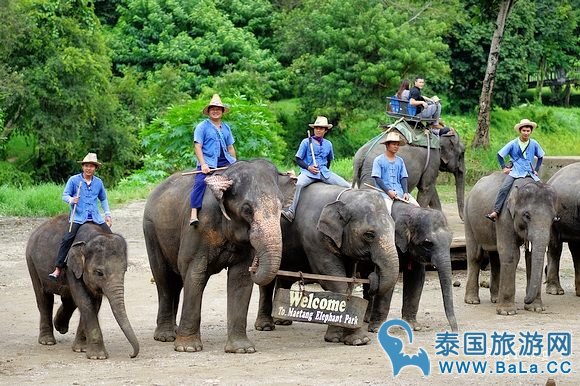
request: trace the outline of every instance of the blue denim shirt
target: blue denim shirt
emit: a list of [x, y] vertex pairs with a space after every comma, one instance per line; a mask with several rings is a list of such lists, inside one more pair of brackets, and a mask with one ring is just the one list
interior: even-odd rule
[[518, 137], [504, 146], [497, 154], [503, 158], [509, 155], [512, 162], [513, 162], [513, 166], [509, 175], [515, 178], [520, 178], [525, 177], [528, 175], [532, 177], [535, 181], [539, 181], [539, 177], [534, 173], [534, 169], [532, 164], [534, 160], [534, 157], [540, 158], [544, 158], [544, 152], [538, 142], [532, 139], [529, 139], [529, 144], [525, 152], [523, 154], [518, 142]]
[[100, 178], [93, 176], [90, 185], [85, 181], [80, 173], [69, 178], [65, 187], [62, 197], [63, 201], [71, 205], [71, 214], [75, 204], [71, 204], [72, 200], [78, 194], [79, 184], [80, 190], [79, 200], [74, 215], [73, 222], [80, 224], [84, 224], [89, 218], [89, 213], [92, 218], [92, 221], [97, 224], [101, 224], [105, 222], [98, 208], [98, 201], [101, 201], [101, 206], [106, 216], [110, 216], [110, 210], [104, 185]]
[[[301, 172], [314, 179], [321, 180], [321, 174], [324, 179], [328, 179], [330, 177], [331, 173], [328, 167], [328, 162], [334, 159], [333, 147], [331, 142], [323, 138], [321, 145], [317, 140], [312, 139], [312, 144], [317, 165], [319, 170], [319, 174], [314, 174], [306, 169], [300, 168]], [[312, 152], [310, 149], [309, 138], [303, 139], [295, 156], [303, 160], [308, 166], [313, 165]]]
[[[227, 151], [227, 147], [233, 145], [235, 141], [231, 130], [229, 126], [223, 122], [221, 124], [221, 135], [217, 128], [213, 125], [209, 119], [206, 119], [198, 124], [195, 129], [193, 137], [195, 143], [201, 143], [204, 160], [210, 168], [216, 168], [222, 148], [225, 156], [229, 163], [232, 164], [237, 160]], [[197, 159], [197, 166], [201, 167], [200, 161]]]
[[390, 161], [384, 153], [374, 158], [371, 176], [380, 178], [385, 184], [388, 189], [396, 192], [399, 197], [403, 197], [404, 193], [401, 182], [402, 178], [409, 177], [405, 166], [404, 161], [401, 157], [397, 156], [394, 161]]

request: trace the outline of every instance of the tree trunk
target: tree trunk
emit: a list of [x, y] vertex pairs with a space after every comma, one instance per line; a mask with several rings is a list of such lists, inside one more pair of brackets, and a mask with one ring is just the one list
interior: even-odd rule
[[539, 76], [536, 87], [537, 93], [537, 100], [541, 105], [542, 103], [542, 91], [546, 74], [546, 69], [547, 65], [546, 58], [542, 56], [540, 61]]
[[489, 136], [491, 101], [494, 83], [499, 56], [499, 51], [505, 27], [506, 20], [509, 15], [510, 11], [517, 0], [503, 0], [500, 5], [496, 23], [496, 29], [493, 35], [489, 53], [487, 66], [480, 97], [477, 130], [472, 144], [472, 148], [477, 148], [482, 147], [487, 148], [489, 145]]

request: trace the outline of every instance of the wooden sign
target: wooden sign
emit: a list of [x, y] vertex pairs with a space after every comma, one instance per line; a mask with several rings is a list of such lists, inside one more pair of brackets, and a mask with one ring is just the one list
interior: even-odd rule
[[367, 307], [368, 301], [362, 298], [354, 296], [347, 297], [346, 295], [330, 292], [316, 292], [298, 291], [279, 288], [276, 291], [274, 298], [272, 317], [281, 319], [312, 323], [326, 324], [354, 329], [362, 326], [364, 317]]

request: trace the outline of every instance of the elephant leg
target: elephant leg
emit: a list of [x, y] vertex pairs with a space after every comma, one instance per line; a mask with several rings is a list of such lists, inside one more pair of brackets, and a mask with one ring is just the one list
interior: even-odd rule
[[[274, 288], [281, 288], [290, 289], [293, 283], [293, 281], [281, 278], [277, 278], [276, 283], [276, 287]], [[274, 324], [277, 325], [288, 326], [293, 324], [292, 320], [274, 318]]]
[[98, 359], [100, 360], [108, 358], [108, 354], [105, 348], [102, 332], [98, 320], [98, 314], [102, 301], [102, 296], [97, 297], [99, 298], [91, 299], [93, 303], [83, 303], [83, 305], [78, 305], [82, 323], [80, 323], [84, 328], [84, 334], [86, 338], [86, 357], [89, 359]]
[[54, 294], [43, 291], [38, 282], [38, 286], [34, 283], [37, 304], [40, 315], [39, 335], [38, 342], [43, 345], [53, 345], [57, 343], [54, 336], [53, 322], [52, 319], [54, 300]]
[[[480, 263], [483, 256], [483, 251], [473, 240], [466, 243], [467, 268], [468, 268], [466, 288], [465, 291], [464, 302], [468, 304], [480, 304], [479, 289], [479, 276], [481, 267]], [[466, 229], [466, 240], [468, 237]], [[472, 240], [473, 236], [471, 236]]]
[[73, 343], [72, 350], [75, 352], [86, 352], [87, 348], [87, 341], [85, 333], [84, 319], [82, 315], [81, 315], [75, 336], [75, 339]]
[[442, 210], [442, 207], [438, 193], [435, 187], [433, 187], [431, 195], [431, 199], [429, 203], [430, 208], [440, 210]]
[[569, 249], [571, 253], [573, 261], [575, 273], [575, 284], [576, 296], [580, 296], [580, 242], [575, 241], [568, 242]]
[[[540, 312], [544, 311], [545, 309], [543, 306], [541, 298], [541, 286], [539, 286], [535, 299], [532, 303], [528, 304], [524, 304], [524, 309], [529, 311]], [[526, 250], [525, 252], [526, 268], [526, 294], [531, 282], [530, 282], [532, 266], [532, 255], [530, 251]]]
[[273, 300], [274, 290], [276, 283], [276, 279], [267, 285], [259, 287], [260, 293], [259, 305], [256, 320], [254, 324], [255, 329], [259, 331], [271, 331], [275, 329], [274, 321], [271, 315], [272, 315]]
[[[176, 331], [176, 337], [174, 343], [174, 350], [180, 352], [194, 352], [201, 351], [203, 348], [200, 332], [201, 310], [202, 295], [209, 278], [206, 270], [197, 273], [192, 262], [186, 273], [184, 283], [183, 306], [179, 325]], [[228, 330], [230, 322], [228, 317]], [[205, 260], [204, 257], [199, 260]]]
[[500, 271], [500, 262], [498, 253], [495, 251], [489, 251], [488, 253], [490, 261], [490, 286], [490, 299], [492, 303], [497, 303], [498, 295], [499, 291]]
[[561, 286], [560, 282], [559, 273], [560, 261], [562, 250], [563, 245], [561, 241], [554, 238], [556, 237], [552, 237], [549, 243], [547, 253], [547, 266], [546, 289], [546, 294], [559, 295], [563, 295], [565, 291]]
[[228, 299], [227, 303], [228, 337], [224, 352], [233, 353], [253, 353], [256, 351], [254, 345], [247, 336], [247, 321], [248, 309], [252, 293], [253, 283], [248, 268], [251, 262], [245, 262], [228, 267], [227, 297]]
[[498, 252], [500, 257], [501, 269], [499, 287], [498, 302], [496, 308], [496, 312], [501, 315], [514, 315], [518, 312], [515, 303], [515, 292], [516, 270], [519, 260], [520, 250], [513, 240], [507, 240], [508, 237], [513, 237], [513, 235], [508, 235], [502, 240], [498, 240]]
[[76, 308], [76, 304], [72, 298], [65, 297], [61, 297], [62, 303], [57, 312], [54, 318], [54, 324], [55, 328], [59, 333], [64, 334], [68, 332], [70, 319], [73, 313]]
[[413, 262], [410, 267], [405, 267], [403, 271], [403, 293], [402, 318], [408, 322], [412, 327], [414, 331], [418, 331], [422, 330], [422, 326], [416, 319], [420, 300], [425, 280], [425, 265]]
[[368, 328], [369, 332], [377, 333], [382, 323], [386, 321], [390, 310], [390, 306], [394, 289], [393, 287], [382, 296], [383, 297], [376, 295], [370, 300], [373, 301], [369, 303], [369, 307], [372, 307], [371, 310], [369, 323]]

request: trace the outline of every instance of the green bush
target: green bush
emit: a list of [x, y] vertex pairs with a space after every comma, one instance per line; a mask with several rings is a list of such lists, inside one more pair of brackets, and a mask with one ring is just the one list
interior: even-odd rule
[[16, 187], [28, 186], [32, 185], [33, 180], [29, 174], [19, 171], [14, 165], [9, 162], [2, 161], [0, 164], [0, 186], [6, 185]]

